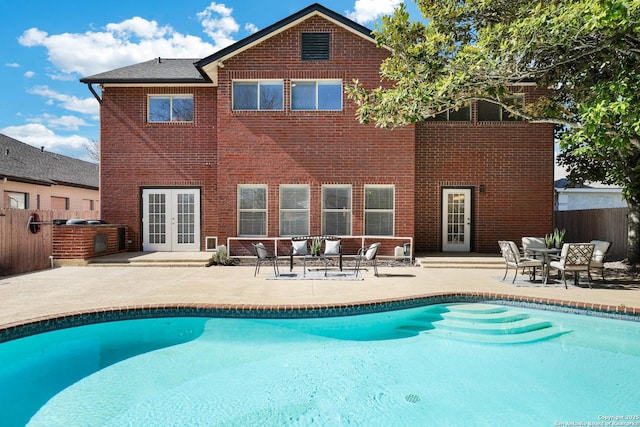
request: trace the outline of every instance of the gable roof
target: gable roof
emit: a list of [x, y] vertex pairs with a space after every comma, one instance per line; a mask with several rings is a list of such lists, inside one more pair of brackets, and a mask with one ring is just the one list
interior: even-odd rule
[[155, 59], [82, 78], [81, 77], [80, 82], [89, 84], [94, 83], [104, 84], [105, 83], [116, 83], [120, 84], [133, 83], [159, 83], [182, 84], [194, 84], [210, 83], [209, 78], [201, 74], [194, 64], [199, 59], [179, 59], [155, 58]]
[[320, 16], [371, 42], [375, 43], [371, 30], [319, 4], [315, 3], [245, 38], [202, 59], [180, 59], [156, 58], [152, 60], [81, 78], [79, 82], [90, 84], [212, 84], [217, 85], [217, 73], [218, 67], [223, 61], [240, 53], [247, 49], [296, 25], [301, 22], [314, 16]]
[[5, 178], [15, 181], [46, 185], [64, 185], [94, 189], [99, 189], [99, 179], [98, 164], [89, 162], [42, 150], [2, 134], [0, 134], [0, 179]]
[[375, 42], [371, 30], [317, 3], [315, 3], [298, 12], [271, 25], [256, 33], [196, 62], [197, 67], [202, 68], [214, 62], [220, 62], [241, 52], [260, 42], [277, 34], [315, 15], [320, 15], [342, 27], [362, 37]]

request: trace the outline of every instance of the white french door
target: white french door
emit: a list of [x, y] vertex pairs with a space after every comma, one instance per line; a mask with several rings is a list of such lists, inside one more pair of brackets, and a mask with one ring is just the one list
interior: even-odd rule
[[200, 251], [200, 189], [143, 189], [142, 197], [143, 211], [143, 251]]
[[445, 252], [469, 252], [471, 247], [470, 243], [471, 231], [471, 189], [451, 189], [443, 189], [442, 206], [442, 250]]

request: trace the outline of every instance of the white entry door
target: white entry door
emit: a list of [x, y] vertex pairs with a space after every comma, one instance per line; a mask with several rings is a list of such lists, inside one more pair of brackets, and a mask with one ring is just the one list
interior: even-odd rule
[[446, 252], [470, 252], [471, 216], [471, 189], [443, 189], [442, 216], [442, 242], [442, 250]]
[[143, 251], [200, 251], [200, 189], [144, 189], [142, 194], [143, 212]]

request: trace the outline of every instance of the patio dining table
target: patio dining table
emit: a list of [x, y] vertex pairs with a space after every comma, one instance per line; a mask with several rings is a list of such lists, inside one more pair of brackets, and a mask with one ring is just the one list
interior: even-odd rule
[[533, 247], [529, 247], [527, 250], [531, 252], [541, 254], [543, 263], [542, 271], [543, 277], [543, 284], [548, 284], [548, 278], [550, 271], [549, 264], [551, 255], [556, 255], [561, 253], [562, 249], [558, 248], [549, 248]]

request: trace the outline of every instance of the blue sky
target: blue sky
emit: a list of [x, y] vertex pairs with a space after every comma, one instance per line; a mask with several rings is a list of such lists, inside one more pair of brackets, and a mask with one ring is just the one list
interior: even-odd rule
[[[279, 0], [275, 2], [260, 0], [223, 0], [216, 2], [205, 0], [101, 0], [90, 2], [75, 0], [31, 0], [27, 2], [15, 0], [1, 0], [0, 5], [0, 59], [0, 132], [26, 143], [75, 158], [89, 159], [85, 146], [90, 141], [99, 141], [99, 104], [79, 78], [158, 57], [204, 57], [312, 4], [313, 0]], [[324, 0], [321, 4], [370, 28], [384, 14], [389, 14], [401, 0]], [[407, 0], [410, 9], [417, 11], [414, 2]]]

